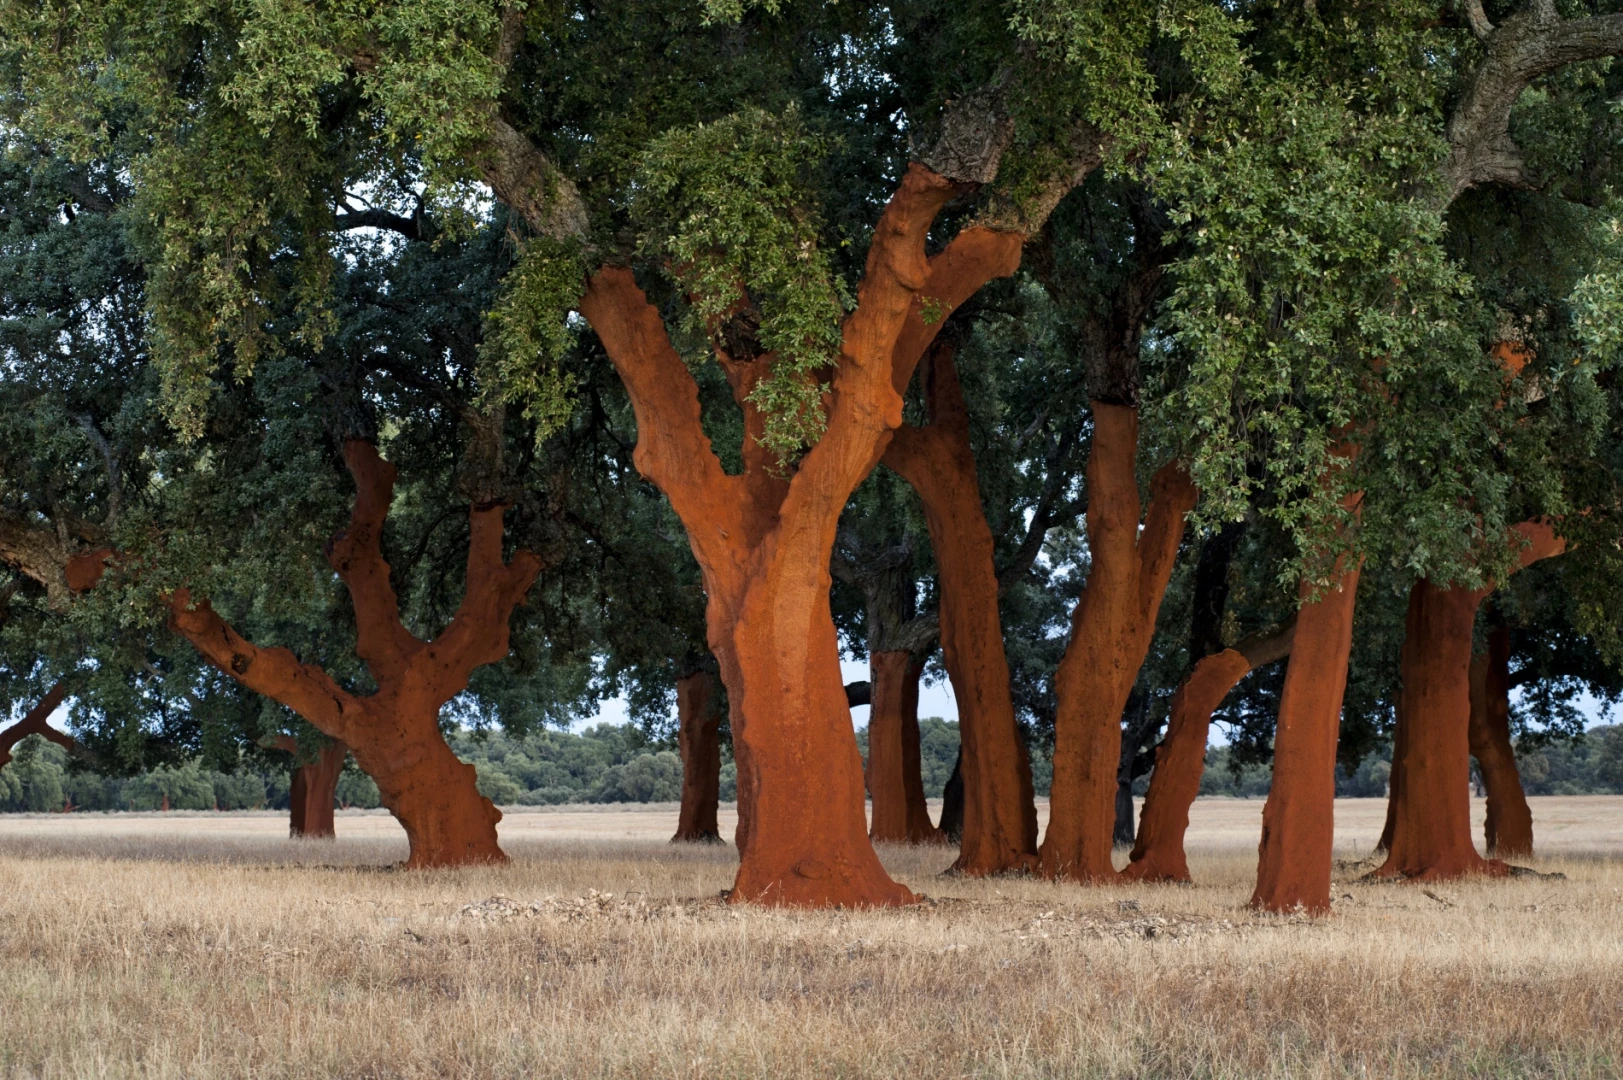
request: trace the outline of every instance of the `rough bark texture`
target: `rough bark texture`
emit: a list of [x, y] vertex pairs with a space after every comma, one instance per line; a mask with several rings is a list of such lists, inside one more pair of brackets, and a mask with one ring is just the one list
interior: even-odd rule
[[1481, 0], [1472, 0], [1467, 9], [1472, 29], [1485, 47], [1484, 57], [1470, 76], [1447, 124], [1450, 153], [1442, 172], [1443, 184], [1438, 196], [1445, 205], [1471, 187], [1489, 182], [1519, 187], [1533, 187], [1537, 179], [1528, 173], [1524, 156], [1510, 134], [1511, 107], [1533, 81], [1566, 65], [1623, 53], [1623, 14], [1609, 14], [1570, 20], [1560, 18], [1552, 0], [1534, 0], [1494, 28], [1483, 13]]
[[[1412, 587], [1401, 662], [1403, 684], [1395, 743], [1393, 779], [1389, 797], [1390, 834], [1386, 839], [1387, 859], [1374, 875], [1435, 881], [1473, 874], [1507, 874], [1506, 864], [1479, 856], [1472, 841], [1469, 820], [1472, 635], [1478, 606], [1493, 589], [1444, 588], [1422, 579]], [[1545, 522], [1524, 522], [1515, 529], [1527, 542], [1521, 552], [1518, 569], [1562, 552], [1566, 545]]]
[[[1257, 884], [1251, 900], [1252, 907], [1285, 913], [1299, 908], [1319, 914], [1330, 911], [1335, 757], [1342, 700], [1346, 684], [1359, 566], [1349, 568], [1340, 564], [1327, 592], [1300, 608], [1278, 716], [1272, 784], [1264, 809]], [[1304, 582], [1304, 600], [1311, 588]]]
[[921, 498], [938, 568], [941, 645], [959, 710], [963, 796], [960, 854], [953, 868], [962, 873], [979, 875], [1031, 868], [1035, 860], [1037, 829], [1030, 771], [1016, 723], [998, 604], [1000, 585], [994, 561], [994, 540], [984, 512], [970, 440], [968, 413], [949, 344], [934, 347], [921, 373], [932, 423], [922, 428], [904, 426], [896, 432], [884, 457], [885, 464], [905, 478]]
[[1107, 880], [1116, 876], [1111, 861], [1114, 808], [1121, 743], [1120, 717], [1146, 653], [1189, 510], [1195, 505], [1196, 491], [1178, 462], [1166, 464], [1154, 475], [1149, 513], [1142, 519], [1136, 472], [1138, 409], [1097, 400], [1093, 402], [1094, 432], [1088, 471], [1087, 534], [1092, 561], [1084, 591], [1073, 612], [1070, 640], [1055, 677], [1056, 708], [1054, 767], [1050, 823], [1040, 851], [1040, 868], [1046, 876], [1086, 882]]
[[923, 671], [923, 659], [907, 651], [869, 653], [872, 693], [868, 734], [870, 745], [865, 777], [872, 803], [870, 833], [872, 840], [912, 843], [933, 843], [944, 839], [930, 820], [922, 784], [917, 710], [920, 677]]
[[1488, 854], [1503, 857], [1531, 857], [1533, 853], [1533, 818], [1524, 793], [1510, 737], [1509, 716], [1510, 675], [1509, 670], [1510, 643], [1508, 626], [1498, 625], [1489, 633], [1487, 653], [1474, 655], [1471, 664], [1470, 753], [1478, 762], [1487, 796], [1485, 839]]
[[0, 732], [0, 769], [11, 761], [13, 750], [22, 739], [37, 734], [75, 753], [83, 752], [80, 744], [70, 736], [50, 726], [47, 718], [67, 699], [66, 683], [58, 682], [15, 724]]
[[1289, 653], [1295, 630], [1294, 620], [1283, 629], [1249, 638], [1235, 646], [1203, 657], [1180, 686], [1171, 703], [1167, 733], [1156, 753], [1155, 766], [1129, 863], [1120, 873], [1128, 880], [1188, 882], [1190, 878], [1184, 845], [1191, 806], [1198, 795], [1213, 712], [1246, 675], [1255, 669], [1278, 660]]
[[240, 637], [205, 601], [194, 602], [186, 589], [171, 596], [170, 623], [211, 662], [244, 685], [291, 708], [324, 733], [349, 745], [359, 767], [376, 781], [383, 801], [406, 830], [410, 844], [409, 868], [424, 868], [506, 860], [495, 838], [500, 811], [477, 791], [475, 769], [457, 759], [439, 732], [439, 714], [444, 704], [463, 691], [474, 668], [503, 659], [509, 649], [509, 619], [541, 569], [539, 557], [521, 549], [507, 563], [502, 559], [503, 506], [472, 506], [464, 598], [448, 627], [431, 643], [419, 640], [404, 627], [379, 543], [396, 473], [370, 443], [353, 440], [345, 444], [345, 459], [358, 488], [349, 527], [329, 544], [327, 558], [352, 595], [358, 632], [356, 649], [379, 689], [370, 696], [351, 695], [315, 665], [301, 663], [286, 648], [260, 648]]
[[681, 677], [677, 683], [678, 739], [683, 768], [683, 786], [678, 828], [671, 842], [719, 842], [718, 811], [721, 755], [719, 734], [720, 720], [714, 674], [702, 669]]
[[[335, 739], [324, 746], [315, 760], [296, 764], [293, 770], [290, 791], [290, 836], [295, 839], [334, 839], [336, 835], [334, 814], [337, 786], [349, 748]], [[296, 740], [284, 735], [276, 740], [276, 745], [297, 757], [300, 749]]]
[[685, 527], [706, 585], [708, 639], [727, 686], [739, 779], [739, 868], [732, 899], [801, 906], [889, 905], [916, 899], [884, 872], [867, 837], [861, 762], [851, 728], [829, 602], [829, 567], [838, 521], [850, 493], [876, 464], [901, 420], [901, 392], [939, 326], [922, 319], [926, 301], [953, 310], [993, 277], [1011, 274], [1018, 264], [1023, 235], [973, 226], [960, 232], [939, 255], [926, 259], [923, 241], [938, 212], [960, 189], [958, 185], [917, 165], [910, 168], [876, 228], [855, 309], [843, 323], [842, 354], [829, 386], [826, 432], [785, 479], [758, 440], [762, 422], [747, 394], [775, 361], [772, 355], [739, 358], [716, 350], [745, 416], [744, 473], [726, 474], [700, 425], [697, 386], [629, 269], [607, 266], [592, 276], [579, 308], [597, 332], [628, 391], [638, 421], [637, 467], [665, 493]]

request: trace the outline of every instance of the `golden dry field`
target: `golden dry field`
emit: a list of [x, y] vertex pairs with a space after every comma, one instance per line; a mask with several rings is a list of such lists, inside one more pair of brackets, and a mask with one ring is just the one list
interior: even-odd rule
[[[1620, 1076], [1623, 1063], [1623, 798], [1532, 799], [1543, 854], [1536, 868], [1566, 876], [1432, 886], [1362, 884], [1351, 861], [1337, 867], [1336, 916], [1322, 921], [1255, 916], [1247, 911], [1261, 801], [1201, 800], [1189, 838], [1197, 887], [1078, 888], [1025, 879], [974, 881], [939, 876], [952, 857], [946, 850], [882, 850], [891, 871], [931, 900], [909, 911], [790, 913], [721, 905], [735, 862], [730, 847], [672, 848], [673, 807], [514, 810], [501, 825], [510, 867], [406, 874], [387, 867], [406, 852], [401, 831], [383, 814], [341, 813], [337, 843], [292, 843], [281, 814], [66, 815], [0, 817], [0, 1074], [10, 1077], [1013, 1077]], [[1349, 861], [1366, 853], [1380, 828], [1383, 802], [1338, 802], [1337, 846]]]

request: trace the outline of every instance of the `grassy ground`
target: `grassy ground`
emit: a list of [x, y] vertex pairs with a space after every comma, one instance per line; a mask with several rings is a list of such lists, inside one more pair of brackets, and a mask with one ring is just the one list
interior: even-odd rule
[[[885, 849], [891, 871], [933, 901], [904, 912], [786, 913], [724, 907], [715, 900], [735, 867], [729, 847], [671, 848], [669, 808], [511, 813], [502, 828], [514, 864], [500, 869], [408, 874], [384, 868], [405, 849], [388, 817], [341, 814], [337, 844], [293, 844], [275, 815], [85, 815], [0, 818], [0, 1076], [388, 1077], [451, 1076], [1618, 1076], [1623, 1069], [1623, 798], [1534, 800], [1547, 855], [1535, 865], [1568, 875], [1432, 887], [1359, 884], [1353, 864], [1338, 868], [1333, 919], [1265, 918], [1247, 913], [1260, 802], [1202, 801], [1190, 841], [1198, 886], [1083, 889], [1021, 879], [970, 881], [939, 877], [949, 852]], [[1360, 800], [1338, 805], [1338, 843], [1350, 858], [1379, 831], [1380, 804]]]

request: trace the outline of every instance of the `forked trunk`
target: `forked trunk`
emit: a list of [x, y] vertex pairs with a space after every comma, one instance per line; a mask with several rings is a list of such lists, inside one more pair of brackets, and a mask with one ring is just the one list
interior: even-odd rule
[[[993, 538], [981, 501], [977, 470], [970, 443], [968, 417], [950, 346], [938, 344], [920, 371], [932, 420], [925, 428], [902, 427], [894, 436], [883, 462], [909, 482], [921, 499], [938, 569], [940, 634], [944, 661], [958, 706], [961, 747], [956, 775], [962, 791], [959, 825], [960, 851], [954, 870], [975, 876], [1030, 868], [1035, 862], [1037, 828], [1030, 770], [1016, 722], [1000, 618]], [[943, 830], [953, 823], [943, 816]]]
[[519, 549], [508, 563], [502, 560], [503, 505], [472, 506], [464, 597], [450, 624], [431, 643], [418, 639], [404, 627], [379, 542], [397, 474], [370, 443], [352, 439], [344, 445], [345, 460], [358, 488], [349, 526], [328, 544], [327, 558], [352, 595], [357, 629], [356, 649], [379, 689], [371, 695], [355, 695], [339, 686], [319, 665], [302, 663], [286, 648], [262, 648], [242, 638], [204, 600], [194, 604], [188, 590], [177, 590], [169, 599], [171, 625], [220, 670], [249, 688], [288, 706], [329, 737], [347, 744], [360, 768], [376, 782], [383, 802], [403, 825], [411, 845], [407, 868], [422, 868], [505, 861], [494, 828], [502, 813], [478, 791], [476, 771], [455, 756], [439, 730], [440, 709], [465, 689], [474, 668], [501, 660], [509, 651], [509, 618], [542, 568], [538, 556]]
[[1499, 624], [1489, 633], [1487, 654], [1473, 655], [1471, 673], [1470, 753], [1477, 759], [1487, 794], [1486, 844], [1489, 855], [1529, 857], [1533, 854], [1533, 818], [1524, 793], [1510, 737], [1509, 718], [1509, 666], [1510, 644], [1508, 627]]
[[1157, 751], [1153, 770], [1129, 864], [1120, 873], [1130, 880], [1188, 882], [1190, 878], [1184, 844], [1191, 806], [1198, 795], [1204, 764], [1212, 713], [1252, 667], [1245, 655], [1236, 649], [1227, 649], [1201, 659], [1172, 699], [1167, 733]]
[[1278, 712], [1272, 783], [1264, 809], [1257, 884], [1250, 904], [1260, 909], [1281, 912], [1303, 909], [1315, 913], [1329, 912], [1333, 841], [1334, 776], [1341, 707], [1347, 677], [1359, 567], [1348, 570], [1342, 567], [1323, 596], [1301, 606]]
[[871, 698], [868, 734], [870, 750], [865, 774], [872, 805], [870, 837], [875, 840], [910, 843], [938, 842], [941, 835], [930, 821], [922, 784], [917, 707], [923, 661], [906, 650], [869, 653]]
[[336, 788], [349, 750], [342, 742], [332, 741], [325, 746], [315, 761], [296, 765], [293, 770], [290, 792], [290, 834], [292, 838], [335, 839], [335, 820]]
[[681, 677], [677, 683], [678, 739], [683, 768], [683, 786], [678, 828], [671, 842], [720, 842], [718, 813], [720, 757], [720, 713], [716, 699], [715, 676], [705, 669]]
[[1393, 785], [1390, 801], [1392, 829], [1385, 862], [1375, 876], [1436, 880], [1475, 874], [1505, 874], [1509, 869], [1500, 861], [1483, 859], [1472, 845], [1470, 825], [1469, 754], [1470, 697], [1469, 676], [1474, 622], [1483, 592], [1461, 588], [1441, 588], [1422, 578], [1412, 586], [1401, 663], [1402, 692], [1396, 757], [1402, 762], [1402, 780]]
[[670, 499], [704, 575], [709, 642], [727, 688], [738, 771], [740, 864], [732, 899], [801, 906], [872, 906], [912, 902], [913, 893], [888, 878], [867, 836], [861, 764], [839, 670], [838, 644], [829, 605], [829, 565], [840, 515], [856, 486], [874, 468], [902, 419], [902, 390], [938, 329], [939, 319], [924, 320], [927, 307], [956, 308], [990, 279], [1016, 270], [1024, 237], [1020, 233], [976, 226], [961, 231], [937, 256], [925, 256], [925, 240], [937, 213], [962, 188], [932, 171], [913, 164], [877, 224], [854, 309], [842, 323], [841, 355], [826, 392], [827, 418], [823, 434], [787, 475], [762, 442], [764, 423], [753, 391], [778, 363], [774, 353], [754, 355], [745, 334], [735, 356], [719, 334], [711, 340], [744, 416], [743, 474], [727, 474], [703, 430], [697, 385], [655, 310], [626, 267], [605, 266], [591, 277], [579, 307], [602, 341], [628, 392], [638, 423], [635, 463]]
[[1050, 823], [1039, 854], [1045, 876], [1097, 883], [1115, 877], [1111, 856], [1121, 738], [1120, 719], [1145, 656], [1195, 491], [1186, 473], [1174, 461], [1155, 474], [1150, 511], [1141, 528], [1136, 469], [1138, 409], [1095, 400], [1093, 443], [1087, 472], [1089, 503], [1086, 519], [1091, 563], [1085, 588], [1073, 612], [1070, 641], [1055, 677], [1056, 710], [1054, 764]]

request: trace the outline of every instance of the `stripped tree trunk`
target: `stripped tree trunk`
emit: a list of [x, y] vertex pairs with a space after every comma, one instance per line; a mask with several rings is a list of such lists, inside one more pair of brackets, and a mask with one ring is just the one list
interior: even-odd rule
[[[1329, 912], [1333, 838], [1334, 772], [1342, 700], [1345, 688], [1360, 567], [1356, 563], [1349, 569], [1342, 559], [1326, 593], [1299, 608], [1291, 654], [1279, 708], [1271, 789], [1264, 808], [1257, 883], [1250, 904], [1263, 910]], [[1303, 583], [1303, 598], [1308, 597], [1310, 585]]]
[[326, 555], [353, 598], [358, 633], [356, 649], [379, 689], [366, 697], [342, 689], [318, 665], [300, 663], [286, 648], [260, 648], [242, 638], [203, 600], [194, 603], [187, 590], [177, 590], [170, 599], [170, 621], [212, 664], [244, 685], [291, 708], [325, 734], [350, 746], [359, 767], [376, 781], [382, 800], [406, 830], [411, 847], [407, 867], [420, 868], [506, 861], [495, 836], [501, 812], [477, 790], [475, 768], [458, 760], [439, 731], [439, 710], [465, 689], [474, 668], [501, 660], [509, 651], [509, 619], [542, 567], [537, 555], [520, 549], [508, 563], [502, 559], [503, 505], [472, 506], [464, 598], [450, 624], [433, 642], [422, 642], [404, 627], [379, 543], [397, 472], [368, 441], [351, 440], [345, 443], [344, 457], [358, 489], [349, 527], [330, 542]]
[[1168, 463], [1154, 474], [1149, 512], [1142, 518], [1136, 471], [1138, 416], [1136, 407], [1093, 401], [1094, 433], [1087, 474], [1089, 494], [1087, 532], [1091, 564], [1083, 593], [1073, 610], [1070, 640], [1055, 677], [1056, 711], [1053, 785], [1049, 826], [1040, 851], [1040, 868], [1046, 876], [1086, 882], [1104, 881], [1115, 877], [1111, 856], [1121, 735], [1120, 718], [1148, 649], [1158, 611], [1182, 536], [1185, 516], [1194, 506], [1197, 493], [1180, 463]]
[[[1412, 588], [1401, 664], [1403, 682], [1389, 811], [1392, 828], [1385, 862], [1374, 875], [1432, 881], [1474, 874], [1502, 875], [1509, 871], [1503, 861], [1482, 858], [1473, 847], [1469, 819], [1472, 636], [1477, 610], [1493, 587], [1471, 590], [1462, 587], [1442, 588], [1422, 578]], [[1566, 550], [1564, 541], [1544, 522], [1524, 522], [1515, 529], [1526, 541], [1517, 569]]]
[[1487, 796], [1485, 840], [1489, 855], [1530, 857], [1533, 853], [1533, 825], [1531, 811], [1525, 797], [1510, 736], [1509, 719], [1509, 628], [1503, 624], [1494, 627], [1488, 637], [1488, 653], [1473, 656], [1471, 670], [1470, 753], [1477, 759]]
[[925, 302], [953, 310], [992, 277], [1007, 275], [1017, 267], [1024, 235], [975, 225], [960, 232], [939, 255], [926, 259], [923, 242], [936, 215], [960, 187], [922, 166], [911, 166], [875, 231], [856, 309], [844, 321], [841, 359], [829, 385], [827, 423], [823, 435], [786, 478], [759, 440], [764, 427], [751, 395], [776, 358], [717, 353], [745, 416], [744, 474], [726, 474], [700, 425], [697, 386], [629, 269], [607, 266], [592, 276], [579, 308], [597, 332], [627, 389], [638, 421], [637, 465], [669, 498], [688, 535], [706, 587], [708, 639], [727, 688], [738, 773], [740, 867], [731, 898], [779, 905], [858, 906], [908, 903], [915, 896], [884, 873], [866, 833], [862, 771], [840, 675], [838, 647], [829, 604], [829, 564], [839, 517], [852, 491], [876, 464], [901, 420], [901, 392], [940, 324], [924, 322]]
[[678, 739], [683, 768], [683, 786], [678, 828], [671, 842], [719, 842], [718, 810], [720, 779], [720, 713], [716, 698], [715, 675], [702, 667], [680, 677], [677, 683]]
[[1167, 734], [1156, 752], [1156, 761], [1129, 864], [1121, 875], [1130, 880], [1188, 882], [1190, 878], [1184, 843], [1191, 806], [1198, 795], [1213, 712], [1244, 677], [1257, 668], [1275, 662], [1289, 653], [1296, 625], [1294, 619], [1282, 629], [1248, 638], [1234, 647], [1203, 657], [1178, 689], [1171, 704]]
[[969, 419], [950, 344], [941, 341], [932, 351], [920, 373], [932, 422], [924, 428], [904, 426], [893, 437], [883, 462], [909, 482], [921, 499], [937, 563], [940, 593], [940, 634], [945, 663], [958, 705], [961, 743], [959, 771], [963, 791], [960, 854], [953, 869], [976, 876], [1032, 867], [1035, 861], [1037, 830], [1030, 769], [1017, 728], [998, 606], [999, 582], [993, 558], [994, 540], [984, 512], [970, 439]]
[[923, 659], [905, 650], [869, 654], [872, 691], [868, 732], [869, 752], [865, 776], [872, 803], [871, 839], [907, 843], [937, 843], [944, 838], [930, 821], [922, 784], [918, 717], [919, 680], [923, 671]]
[[298, 763], [300, 750], [297, 740], [289, 736], [281, 736], [275, 739], [276, 747], [294, 755], [296, 760], [292, 773], [290, 789], [290, 837], [297, 839], [335, 839], [334, 807], [336, 803], [336, 790], [348, 752], [348, 747], [336, 740], [330, 741], [323, 747], [314, 761]]

